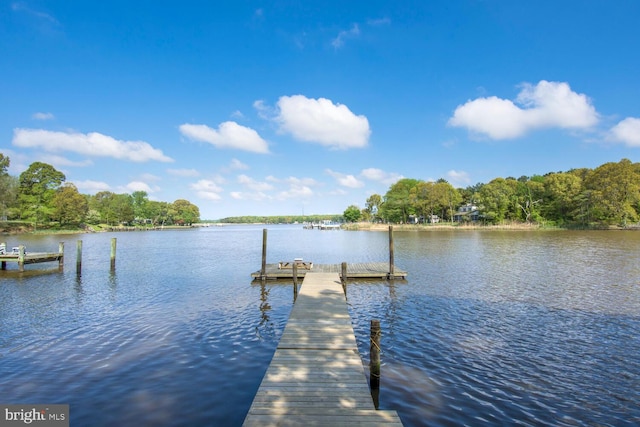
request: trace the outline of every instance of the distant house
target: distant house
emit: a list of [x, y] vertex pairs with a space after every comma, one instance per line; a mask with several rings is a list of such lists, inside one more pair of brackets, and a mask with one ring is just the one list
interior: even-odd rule
[[436, 223], [440, 222], [439, 216], [435, 215], [428, 215], [425, 217], [423, 216], [409, 215], [408, 219], [408, 223], [410, 224], [427, 223]]
[[472, 204], [467, 204], [458, 208], [457, 212], [453, 215], [454, 221], [459, 222], [477, 221], [480, 217], [480, 213], [477, 206]]

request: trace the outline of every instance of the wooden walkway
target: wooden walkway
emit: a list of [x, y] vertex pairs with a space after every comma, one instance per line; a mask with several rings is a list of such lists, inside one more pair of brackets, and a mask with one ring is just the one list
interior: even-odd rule
[[395, 411], [375, 409], [358, 349], [339, 275], [335, 272], [325, 273], [314, 271], [306, 275], [288, 321], [273, 358], [242, 426], [246, 427], [261, 426], [403, 426]]
[[[378, 262], [376, 263], [355, 263], [347, 264], [347, 279], [387, 279], [389, 275], [389, 263]], [[341, 274], [341, 264], [314, 264], [309, 270], [301, 266], [297, 268], [298, 278], [303, 278], [308, 272], [334, 273]], [[276, 279], [287, 279], [293, 277], [293, 270], [291, 267], [285, 268], [279, 268], [279, 264], [267, 264], [265, 274], [267, 280]], [[399, 279], [403, 279], [407, 277], [407, 272], [399, 269], [394, 266], [394, 278]], [[261, 272], [260, 270], [251, 274], [252, 278], [259, 280], [261, 279]]]
[[0, 270], [7, 270], [7, 262], [14, 262], [18, 264], [18, 268], [20, 272], [24, 272], [24, 265], [31, 264], [57, 261], [59, 269], [62, 269], [64, 260], [64, 253], [61, 246], [59, 253], [25, 253], [23, 246], [19, 253], [6, 253], [0, 254]]

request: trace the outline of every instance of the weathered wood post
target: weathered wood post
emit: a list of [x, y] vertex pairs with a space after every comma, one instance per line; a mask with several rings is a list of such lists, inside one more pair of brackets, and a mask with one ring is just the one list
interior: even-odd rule
[[110, 261], [111, 271], [115, 270], [116, 262], [116, 247], [117, 239], [112, 237], [111, 242], [111, 248]]
[[381, 353], [380, 345], [381, 331], [380, 324], [380, 320], [372, 319], [370, 326], [370, 388], [375, 408], [378, 409], [379, 403], [380, 373], [380, 351]]
[[25, 246], [23, 245], [19, 245], [18, 264], [19, 270], [20, 272], [24, 272], [25, 252]]
[[58, 267], [59, 271], [63, 271], [64, 267], [64, 242], [59, 242], [59, 248]]
[[261, 274], [261, 279], [264, 280], [266, 279], [266, 261], [267, 241], [267, 228], [263, 229], [262, 250]]
[[341, 280], [344, 293], [346, 297], [347, 289], [346, 285], [347, 275], [347, 263], [342, 261], [341, 266]]
[[393, 231], [393, 227], [391, 224], [389, 227], [389, 267], [388, 278], [390, 279], [394, 279], [394, 250]]
[[[1, 241], [0, 246], [2, 249], [2, 254], [5, 254], [6, 252], [6, 242], [2, 242]], [[3, 260], [1, 263], [1, 270], [6, 270], [7, 265], [6, 261]]]
[[292, 267], [293, 286], [294, 292], [294, 303], [297, 298], [298, 278], [298, 265], [296, 261], [294, 261]]
[[76, 271], [77, 275], [81, 275], [82, 263], [82, 240], [78, 240], [77, 242], [77, 246], [76, 267]]

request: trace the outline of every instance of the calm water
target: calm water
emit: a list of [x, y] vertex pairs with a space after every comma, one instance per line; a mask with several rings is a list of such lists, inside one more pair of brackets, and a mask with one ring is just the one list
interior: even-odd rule
[[[395, 232], [396, 264], [409, 273], [407, 281], [349, 283], [348, 301], [363, 361], [368, 362], [368, 327], [371, 318], [381, 319], [383, 354], [380, 408], [397, 410], [406, 426], [511, 425], [623, 426], [640, 424], [640, 232]], [[237, 226], [178, 231], [50, 236], [3, 236], [9, 247], [24, 243], [30, 251], [57, 251], [59, 241], [66, 241], [66, 270], [59, 274], [56, 263], [28, 266], [25, 274], [18, 274], [13, 263], [0, 277], [0, 403], [70, 403], [72, 426], [240, 426], [276, 347], [292, 306], [293, 291], [290, 285], [267, 282], [266, 286], [251, 284], [250, 273], [260, 268], [262, 226]], [[301, 258], [318, 263], [384, 261], [388, 260], [388, 233], [304, 230], [299, 226], [269, 226], [268, 262]], [[76, 240], [83, 239], [83, 273], [78, 279], [75, 270]], [[109, 267], [110, 239], [117, 236], [117, 269], [112, 274]]]

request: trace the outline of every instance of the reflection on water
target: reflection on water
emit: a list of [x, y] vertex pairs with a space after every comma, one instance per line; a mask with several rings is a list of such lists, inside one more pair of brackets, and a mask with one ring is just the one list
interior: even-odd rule
[[[382, 320], [382, 374], [379, 400], [381, 409], [397, 409], [405, 425], [632, 425], [640, 423], [640, 268], [636, 260], [640, 247], [640, 233], [626, 232], [399, 232], [395, 232], [395, 263], [410, 274], [406, 281], [348, 282], [348, 302], [364, 364], [368, 362], [370, 319]], [[83, 240], [82, 276], [75, 275], [74, 251], [67, 249], [65, 272], [41, 272], [42, 265], [28, 266], [26, 273], [0, 272], [0, 403], [70, 403], [72, 425], [241, 425], [283, 330], [294, 299], [292, 282], [251, 283], [250, 273], [260, 268], [262, 226], [243, 226], [180, 231], [53, 236], [10, 236], [36, 251], [48, 251], [62, 241]], [[387, 233], [304, 230], [300, 227], [271, 226], [268, 239], [268, 262], [300, 257], [318, 263], [387, 261]], [[110, 238], [118, 237], [117, 269], [110, 272]]]

